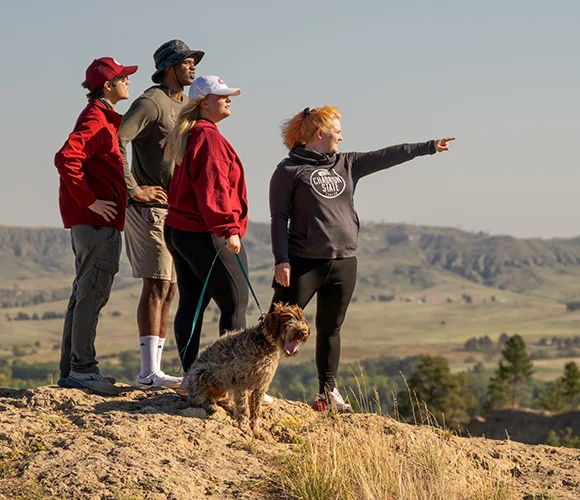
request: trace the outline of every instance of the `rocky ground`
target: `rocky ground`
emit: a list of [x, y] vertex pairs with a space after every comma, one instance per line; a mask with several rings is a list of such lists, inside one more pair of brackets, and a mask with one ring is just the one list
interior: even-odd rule
[[[103, 398], [84, 391], [47, 386], [23, 391], [0, 389], [0, 498], [109, 499], [192, 499], [212, 497], [222, 499], [286, 499], [280, 479], [284, 458], [298, 452], [299, 436], [319, 429], [325, 417], [314, 412], [305, 404], [277, 399], [263, 410], [263, 426], [266, 432], [266, 440], [249, 439], [222, 410], [209, 419], [196, 418], [183, 400], [170, 390], [151, 390], [146, 392], [129, 387], [119, 398]], [[519, 498], [580, 499], [580, 451], [541, 445], [533, 446], [513, 442], [451, 436], [447, 433], [445, 446], [453, 447], [459, 455], [469, 456], [472, 467], [485, 470], [500, 469], [508, 471]], [[426, 427], [416, 427], [390, 421], [413, 439], [442, 431]], [[355, 415], [341, 417], [350, 425], [362, 419], [387, 419], [381, 416]], [[540, 491], [552, 495], [539, 498]]]

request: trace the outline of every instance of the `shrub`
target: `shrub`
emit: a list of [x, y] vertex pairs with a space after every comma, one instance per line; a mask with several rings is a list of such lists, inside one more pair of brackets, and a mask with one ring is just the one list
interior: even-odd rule
[[55, 377], [58, 373], [58, 365], [56, 362], [48, 363], [29, 363], [19, 360], [15, 360], [12, 365], [12, 378], [24, 380], [48, 381], [51, 376]]
[[12, 347], [12, 353], [14, 357], [22, 357], [27, 355], [28, 353], [28, 349], [26, 349], [26, 347], [19, 345], [14, 344]]
[[43, 321], [44, 320], [55, 319], [61, 319], [65, 317], [65, 313], [61, 312], [49, 311], [45, 311], [42, 316]]
[[546, 444], [550, 446], [560, 446], [572, 448], [580, 448], [580, 437], [573, 435], [573, 431], [569, 426], [565, 430], [561, 430], [556, 432], [554, 430], [549, 431]]

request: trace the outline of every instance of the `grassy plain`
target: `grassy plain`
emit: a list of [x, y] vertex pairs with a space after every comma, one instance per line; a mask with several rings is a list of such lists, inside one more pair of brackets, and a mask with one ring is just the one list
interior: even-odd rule
[[[530, 352], [539, 349], [536, 344], [541, 337], [568, 337], [580, 334], [580, 312], [567, 312], [564, 304], [552, 298], [571, 288], [574, 275], [551, 275], [545, 286], [533, 294], [525, 295], [483, 286], [449, 274], [438, 277], [436, 286], [407, 292], [398, 290], [395, 300], [384, 302], [377, 299], [384, 289], [359, 283], [343, 329], [342, 342], [342, 362], [349, 362], [381, 356], [406, 356], [420, 354], [442, 355], [448, 358], [454, 371], [466, 370], [479, 360], [489, 367], [495, 367], [500, 357], [464, 351], [462, 344], [471, 337], [490, 336], [495, 342], [501, 333], [522, 335]], [[36, 345], [35, 352], [21, 357], [25, 361], [45, 362], [58, 360], [62, 323], [62, 319], [21, 321], [11, 320], [20, 312], [41, 316], [46, 311], [64, 312], [67, 302], [63, 300], [25, 307], [5, 308], [0, 318], [0, 357], [12, 357], [12, 345]], [[138, 349], [135, 312], [140, 292], [139, 280], [134, 280], [133, 286], [114, 291], [101, 317], [97, 338], [97, 351], [99, 355], [110, 355], [126, 350]], [[267, 309], [271, 296], [269, 270], [263, 269], [252, 273], [252, 282], [263, 308]], [[535, 361], [537, 377], [544, 379], [553, 379], [560, 375], [564, 365], [570, 358]], [[70, 278], [59, 278], [19, 281], [18, 286], [22, 288], [58, 288], [70, 286]], [[210, 342], [217, 337], [217, 311], [213, 303], [205, 316], [202, 343]], [[314, 358], [315, 343], [313, 337], [302, 349], [296, 358], [283, 362], [298, 362]], [[255, 323], [260, 315], [255, 308], [248, 312], [248, 323]], [[468, 304], [462, 299], [463, 293], [472, 297], [472, 303]], [[166, 352], [172, 356], [176, 355], [175, 347], [170, 346]], [[314, 304], [309, 304], [306, 314], [314, 314]]]

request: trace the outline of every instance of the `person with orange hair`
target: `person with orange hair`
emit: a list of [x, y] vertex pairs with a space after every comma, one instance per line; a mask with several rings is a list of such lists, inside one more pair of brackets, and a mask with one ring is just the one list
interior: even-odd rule
[[334, 105], [314, 109], [306, 108], [282, 124], [282, 139], [290, 154], [276, 168], [271, 178], [270, 189], [271, 236], [275, 264], [272, 302], [284, 301], [304, 307], [317, 295], [316, 323], [316, 359], [319, 383], [319, 391], [312, 406], [314, 410], [334, 409], [343, 412], [352, 412], [352, 406], [344, 401], [335, 384], [340, 356], [340, 333], [355, 286], [357, 271], [356, 253], [360, 223], [354, 207], [354, 192], [359, 180], [368, 175], [408, 161], [418, 156], [428, 155], [448, 150], [451, 137], [421, 143], [396, 145], [370, 152], [338, 153], [339, 143], [342, 139], [340, 113]]

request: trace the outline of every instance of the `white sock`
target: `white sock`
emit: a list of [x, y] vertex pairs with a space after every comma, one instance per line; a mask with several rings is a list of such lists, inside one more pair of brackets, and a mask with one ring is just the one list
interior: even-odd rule
[[159, 337], [155, 336], [143, 336], [139, 338], [140, 344], [140, 357], [141, 361], [140, 376], [142, 378], [146, 378], [156, 371], [157, 367], [157, 354]]
[[158, 337], [157, 351], [156, 358], [156, 371], [160, 371], [161, 369], [161, 361], [164, 344], [166, 339], [164, 338]]

